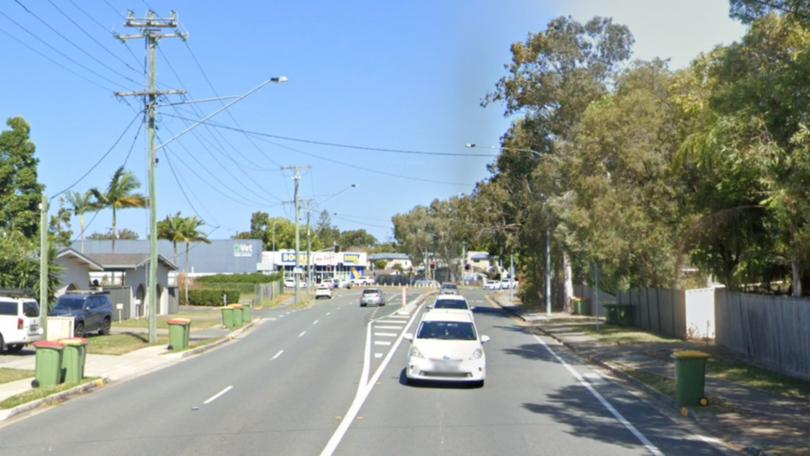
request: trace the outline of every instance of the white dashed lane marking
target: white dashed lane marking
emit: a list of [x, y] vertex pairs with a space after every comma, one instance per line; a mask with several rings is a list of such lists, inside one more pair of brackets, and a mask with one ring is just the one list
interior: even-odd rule
[[374, 341], [375, 346], [376, 345], [389, 346], [391, 345], [391, 342], [389, 341]]
[[375, 329], [381, 329], [394, 330], [398, 330], [402, 329], [402, 327], [396, 326], [375, 326]]
[[306, 331], [301, 331], [303, 332], [299, 333], [298, 337], [301, 337], [305, 335], [306, 333]]
[[377, 358], [378, 359], [383, 357], [383, 353], [374, 353], [374, 358]]
[[275, 360], [276, 359], [283, 354], [284, 350], [279, 350], [271, 359], [271, 360]]
[[375, 331], [374, 336], [387, 337], [395, 337], [399, 334], [395, 333], [388, 333], [380, 332], [376, 332]]

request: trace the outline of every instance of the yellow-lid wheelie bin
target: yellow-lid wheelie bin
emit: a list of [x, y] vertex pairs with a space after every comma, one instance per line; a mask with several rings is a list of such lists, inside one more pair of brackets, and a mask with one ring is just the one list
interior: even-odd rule
[[86, 352], [88, 340], [85, 338], [78, 337], [76, 338], [63, 339], [59, 341], [64, 345], [61, 364], [62, 370], [62, 383], [79, 383], [84, 377], [84, 373], [86, 357]]

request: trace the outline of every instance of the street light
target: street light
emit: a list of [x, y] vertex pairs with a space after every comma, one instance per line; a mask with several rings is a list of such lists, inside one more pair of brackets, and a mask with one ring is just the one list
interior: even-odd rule
[[284, 76], [277, 76], [279, 77], [275, 77], [271, 78], [271, 81], [277, 83], [284, 83], [288, 82], [288, 77]]
[[[546, 234], [546, 262], [545, 266], [546, 272], [545, 276], [546, 313], [550, 318], [551, 312], [551, 274], [550, 270], [551, 264], [551, 236], [550, 229], [547, 229]], [[482, 146], [482, 147], [491, 149], [521, 152], [527, 152], [542, 158], [543, 156], [548, 155], [535, 150], [527, 148], [519, 148], [499, 146]], [[465, 148], [474, 148], [479, 147], [474, 143], [466, 143]], [[515, 274], [513, 270], [511, 274]], [[512, 276], [512, 280], [514, 280], [514, 276]]]

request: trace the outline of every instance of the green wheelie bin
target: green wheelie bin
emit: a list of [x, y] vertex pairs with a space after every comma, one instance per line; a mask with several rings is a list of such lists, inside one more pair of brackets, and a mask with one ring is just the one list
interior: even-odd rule
[[243, 324], [247, 324], [251, 322], [252, 320], [252, 305], [250, 304], [244, 304], [242, 308], [242, 318]]
[[244, 322], [243, 321], [243, 315], [242, 311], [243, 307], [241, 304], [231, 304], [230, 306], [233, 310], [233, 315], [234, 327], [237, 328], [242, 326]]
[[36, 357], [35, 361], [36, 365], [36, 377], [32, 384], [33, 387], [48, 387], [60, 384], [62, 376], [62, 358], [64, 347], [63, 343], [51, 341], [38, 341], [33, 344], [36, 350]]
[[234, 319], [234, 309], [230, 306], [225, 306], [221, 308], [223, 325], [226, 328], [235, 328]]
[[679, 351], [675, 351], [672, 356], [675, 360], [676, 382], [676, 402], [678, 406], [700, 405], [705, 402], [704, 390], [705, 386], [705, 374], [706, 362], [710, 355], [704, 352], [692, 350], [683, 350]]
[[85, 338], [78, 337], [74, 338], [59, 340], [64, 346], [61, 363], [62, 371], [61, 383], [78, 383], [84, 378], [84, 374], [86, 358], [86, 352], [88, 340]]
[[617, 309], [618, 305], [616, 304], [606, 304], [602, 307], [604, 307], [606, 311], [606, 323], [611, 324], [619, 324], [619, 314]]
[[184, 318], [168, 319], [167, 324], [169, 327], [169, 335], [170, 343], [169, 348], [174, 351], [178, 351], [188, 349], [189, 344], [191, 320]]

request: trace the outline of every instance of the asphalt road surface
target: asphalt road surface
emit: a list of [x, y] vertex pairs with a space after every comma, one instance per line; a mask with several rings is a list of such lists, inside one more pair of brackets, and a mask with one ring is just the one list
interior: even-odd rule
[[261, 313], [267, 319], [244, 338], [213, 351], [150, 374], [107, 388], [0, 426], [0, 454], [17, 456], [50, 454], [115, 455], [379, 455], [580, 455], [688, 454], [692, 456], [720, 454], [713, 446], [626, 391], [624, 386], [611, 383], [556, 344], [523, 331], [509, 315], [489, 305], [479, 290], [462, 290], [476, 308], [475, 317], [480, 332], [493, 338], [486, 346], [488, 380], [483, 388], [468, 388], [451, 385], [407, 386], [402, 372], [408, 345], [401, 334], [414, 331], [420, 312], [411, 317], [392, 314], [400, 307], [399, 293], [388, 293], [389, 305], [381, 308], [359, 308], [359, 290], [350, 290], [302, 311], [276, 310]]

